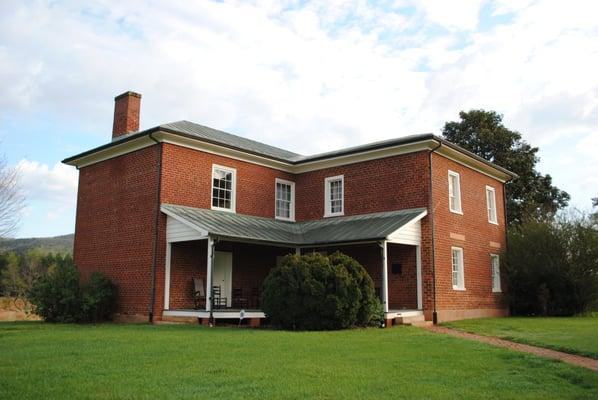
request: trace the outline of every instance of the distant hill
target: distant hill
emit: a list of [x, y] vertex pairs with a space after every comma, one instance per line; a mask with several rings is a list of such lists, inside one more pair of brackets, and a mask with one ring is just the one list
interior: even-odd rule
[[38, 248], [49, 252], [72, 253], [73, 250], [74, 234], [53, 237], [31, 238], [12, 239], [0, 238], [0, 252], [13, 251], [21, 253], [31, 249]]

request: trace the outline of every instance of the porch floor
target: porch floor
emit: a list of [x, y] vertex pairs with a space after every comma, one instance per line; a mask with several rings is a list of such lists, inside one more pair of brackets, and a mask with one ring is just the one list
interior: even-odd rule
[[[189, 309], [175, 309], [171, 310], [163, 310], [163, 316], [182, 317], [186, 317], [209, 318], [210, 312], [205, 310]], [[212, 313], [214, 319], [239, 319], [241, 316], [241, 309], [224, 308], [226, 309], [214, 309]], [[243, 318], [247, 319], [250, 318], [259, 318], [261, 319], [266, 318], [264, 312], [258, 309], [245, 309]]]

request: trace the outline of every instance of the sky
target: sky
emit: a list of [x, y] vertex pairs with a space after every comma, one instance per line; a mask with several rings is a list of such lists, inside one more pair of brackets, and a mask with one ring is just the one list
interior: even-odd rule
[[189, 120], [306, 155], [420, 132], [440, 134], [445, 122], [457, 120], [459, 111], [482, 108], [502, 113], [506, 127], [519, 131], [527, 142], [540, 148], [539, 172], [553, 176], [554, 184], [570, 193], [572, 206], [588, 211], [598, 192], [598, 1], [466, 0], [370, 1], [354, 0], [298, 1], [257, 0], [253, 1], [56, 1], [0, 1], [0, 150], [8, 164], [21, 170], [21, 190], [27, 199], [17, 237], [50, 236], [74, 232], [78, 171], [60, 163], [65, 158], [110, 141], [115, 96], [130, 89], [142, 94], [141, 129], [172, 121]]

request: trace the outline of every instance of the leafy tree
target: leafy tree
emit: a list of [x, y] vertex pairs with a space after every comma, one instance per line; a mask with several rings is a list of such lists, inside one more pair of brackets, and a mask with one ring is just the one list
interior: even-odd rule
[[505, 259], [511, 309], [514, 314], [535, 315], [569, 315], [586, 311], [598, 300], [598, 231], [594, 228], [590, 219], [585, 216], [563, 216], [553, 221], [530, 221], [513, 228], [509, 233], [509, 245]]
[[502, 122], [503, 117], [494, 111], [478, 110], [472, 110], [468, 112], [460, 111], [460, 121], [447, 122], [444, 127], [442, 133], [447, 140], [456, 144], [487, 160], [497, 164], [517, 174], [519, 176], [506, 184], [507, 209], [508, 225], [516, 225], [528, 220], [540, 220], [548, 216], [554, 216], [557, 210], [567, 206], [570, 198], [569, 194], [552, 185], [552, 179], [550, 175], [543, 175], [534, 168], [539, 160], [537, 154], [538, 148], [532, 146], [523, 140], [520, 133], [506, 128]]

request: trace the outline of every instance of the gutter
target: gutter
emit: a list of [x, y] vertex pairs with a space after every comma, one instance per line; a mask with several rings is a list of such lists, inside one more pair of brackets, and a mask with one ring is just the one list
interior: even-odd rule
[[161, 143], [152, 136], [153, 131], [148, 134], [150, 139], [154, 141], [158, 146], [158, 151], [159, 151], [156, 175], [156, 209], [154, 225], [153, 252], [152, 258], [150, 290], [150, 299], [148, 307], [148, 315], [149, 323], [153, 323], [153, 317], [154, 319], [153, 311], [155, 302], [156, 276], [157, 263], [158, 241], [159, 230], [160, 206], [161, 182], [162, 158], [163, 149]]
[[431, 252], [432, 264], [432, 272], [433, 280], [432, 284], [433, 292], [433, 315], [432, 313], [433, 324], [436, 325], [438, 321], [437, 315], [436, 302], [436, 285], [435, 262], [435, 236], [434, 213], [433, 196], [432, 173], [432, 153], [439, 149], [443, 145], [443, 141], [439, 141], [438, 146], [433, 149], [429, 151], [429, 181], [428, 179], [429, 187], [429, 208], [428, 215], [430, 215], [430, 225], [432, 234], [431, 238], [432, 246]]

